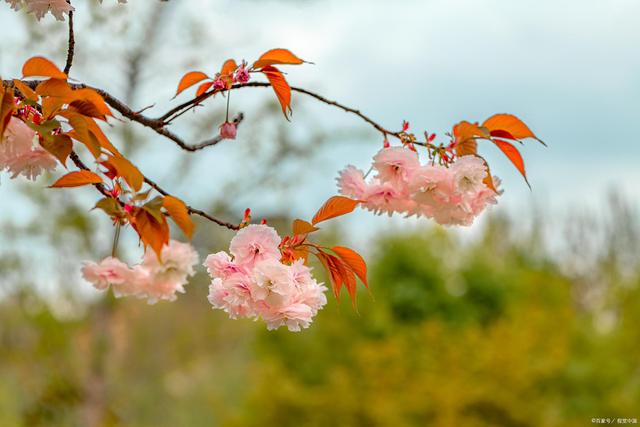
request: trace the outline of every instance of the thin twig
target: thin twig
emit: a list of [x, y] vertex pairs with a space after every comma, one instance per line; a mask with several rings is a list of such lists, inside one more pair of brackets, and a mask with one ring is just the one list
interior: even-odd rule
[[[74, 12], [69, 10], [68, 19], [68, 45], [66, 63], [64, 69], [64, 73], [68, 75], [71, 68], [74, 56], [75, 46], [74, 26], [73, 21]], [[70, 0], [66, 1], [71, 4]]]

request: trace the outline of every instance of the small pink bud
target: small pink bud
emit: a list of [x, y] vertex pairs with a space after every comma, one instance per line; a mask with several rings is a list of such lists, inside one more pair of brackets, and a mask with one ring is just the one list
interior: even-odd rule
[[214, 80], [213, 85], [213, 89], [216, 90], [221, 90], [226, 89], [226, 85], [224, 81], [219, 77], [218, 77]]
[[428, 142], [434, 142], [432, 141], [436, 138], [436, 134], [434, 133], [432, 134], [428, 137]]
[[124, 208], [127, 213], [131, 214], [133, 212], [134, 208], [133, 206], [129, 204], [125, 204]]
[[234, 82], [237, 83], [243, 84], [247, 83], [250, 79], [250, 75], [247, 69], [246, 68], [246, 63], [243, 63], [235, 72], [233, 78]]
[[235, 139], [237, 134], [237, 127], [236, 123], [230, 122], [224, 122], [220, 127], [220, 136], [224, 139]]
[[389, 148], [390, 146], [390, 144], [387, 138], [385, 138], [383, 142], [383, 147], [385, 148]]
[[409, 122], [405, 121], [403, 121], [402, 131], [404, 132], [408, 131], [409, 127]]

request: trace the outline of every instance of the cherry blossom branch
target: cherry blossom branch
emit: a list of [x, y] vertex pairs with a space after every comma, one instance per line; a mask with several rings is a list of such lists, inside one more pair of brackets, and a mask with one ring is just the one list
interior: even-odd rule
[[[234, 230], [238, 230], [239, 226], [238, 225], [223, 221], [199, 209], [197, 209], [187, 205], [187, 208], [190, 214], [194, 214], [200, 216], [221, 226]], [[90, 169], [79, 157], [75, 151], [71, 151], [70, 157], [74, 164], [80, 169], [90, 171]], [[144, 181], [151, 187], [164, 196], [170, 196], [170, 194], [154, 181], [145, 176], [144, 177]], [[94, 184], [94, 187], [102, 194], [106, 197], [113, 197], [106, 189], [103, 184]]]

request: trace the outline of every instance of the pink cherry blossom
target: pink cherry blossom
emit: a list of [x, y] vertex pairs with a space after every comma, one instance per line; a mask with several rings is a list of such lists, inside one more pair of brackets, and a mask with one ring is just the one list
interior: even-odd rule
[[36, 143], [36, 133], [20, 119], [12, 117], [9, 122], [2, 140], [0, 143], [0, 171], [6, 170], [10, 173], [12, 178], [22, 175], [31, 180], [35, 180], [43, 171], [50, 171], [54, 170], [57, 164], [55, 158]]
[[451, 167], [453, 173], [457, 191], [464, 193], [476, 193], [486, 187], [483, 181], [487, 173], [487, 168], [483, 159], [472, 155], [469, 155], [458, 158]]
[[99, 263], [87, 262], [82, 270], [83, 277], [98, 289], [103, 290], [111, 286], [116, 297], [127, 296], [136, 296], [140, 298], [146, 298], [150, 304], [163, 300], [173, 301], [177, 298], [176, 293], [184, 293], [184, 286], [187, 282], [188, 277], [195, 273], [194, 267], [198, 260], [197, 254], [191, 245], [171, 240], [163, 249], [160, 261], [152, 251], [146, 253], [141, 263], [131, 267], [114, 257], [108, 257]]
[[132, 270], [128, 265], [116, 258], [112, 257], [107, 257], [99, 263], [91, 262], [86, 262], [82, 269], [82, 274], [85, 279], [94, 285], [95, 289], [103, 290], [107, 289], [110, 285], [123, 285], [130, 281], [132, 277]]
[[417, 153], [405, 147], [390, 147], [381, 149], [374, 157], [373, 167], [377, 172], [377, 177], [383, 182], [390, 182], [396, 185], [408, 184], [412, 179], [414, 174], [420, 166], [420, 164]]
[[220, 136], [221, 138], [234, 140], [236, 138], [237, 134], [237, 127], [236, 123], [225, 121], [220, 127]]
[[254, 318], [256, 315], [253, 305], [253, 301], [250, 288], [251, 286], [251, 276], [240, 273], [236, 273], [229, 276], [225, 279], [218, 277], [214, 278], [209, 288], [209, 294], [208, 299], [214, 308], [221, 309], [228, 313], [230, 318], [235, 319], [242, 317]]
[[149, 273], [143, 287], [143, 292], [147, 295], [149, 303], [153, 304], [159, 300], [164, 300], [173, 301], [177, 298], [176, 293], [184, 293], [184, 285], [187, 283], [188, 277], [195, 274], [194, 266], [198, 263], [198, 255], [190, 244], [180, 242], [172, 240], [166, 245], [162, 249], [160, 260], [153, 251], [148, 251], [145, 255], [144, 259], [140, 267]]
[[488, 205], [496, 203], [498, 194], [484, 184], [487, 170], [484, 160], [475, 156], [465, 156], [455, 159], [447, 167], [431, 161], [424, 165], [420, 165], [418, 154], [405, 147], [391, 147], [380, 150], [374, 157], [372, 166], [378, 174], [367, 182], [361, 171], [350, 165], [340, 173], [337, 180], [339, 189], [342, 194], [362, 200], [361, 206], [378, 214], [386, 213], [390, 215], [397, 213], [428, 217], [443, 225], [471, 225], [473, 221]]
[[265, 225], [250, 225], [238, 232], [232, 241], [230, 250], [233, 258], [225, 252], [219, 252], [208, 256], [204, 264], [212, 278], [208, 298], [213, 308], [223, 310], [228, 313], [230, 318], [260, 318], [265, 321], [269, 330], [285, 326], [291, 331], [298, 331], [309, 326], [317, 313], [326, 303], [325, 286], [318, 284], [311, 274], [311, 271], [300, 258], [291, 264], [282, 263], [278, 246], [281, 240], [274, 229]]
[[235, 263], [227, 253], [222, 251], [208, 255], [204, 264], [208, 272], [212, 276], [219, 277], [225, 279], [231, 275], [237, 273], [248, 274], [247, 269]]
[[234, 82], [238, 83], [243, 84], [247, 83], [250, 79], [250, 75], [246, 67], [246, 63], [242, 63], [235, 72], [233, 78]]
[[6, 0], [15, 11], [19, 10], [24, 6], [28, 7], [26, 12], [33, 13], [38, 20], [42, 19], [49, 11], [57, 20], [64, 21], [64, 16], [75, 9], [65, 0]]
[[337, 179], [338, 183], [338, 187], [341, 193], [350, 197], [360, 200], [364, 199], [367, 191], [367, 185], [364, 178], [364, 173], [360, 170], [353, 166], [349, 165], [339, 173], [339, 177]]
[[274, 228], [264, 225], [253, 224], [241, 229], [231, 241], [230, 246], [230, 253], [234, 256], [234, 260], [237, 264], [251, 266], [258, 262], [271, 259], [280, 259], [281, 255], [278, 247], [281, 241], [281, 239]]

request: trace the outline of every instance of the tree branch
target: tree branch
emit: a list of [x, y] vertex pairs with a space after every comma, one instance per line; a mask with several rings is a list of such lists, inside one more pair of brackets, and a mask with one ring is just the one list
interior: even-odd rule
[[[73, 20], [74, 11], [69, 11], [68, 16], [68, 45], [66, 63], [64, 69], [64, 73], [68, 75], [72, 65], [74, 55], [75, 47], [74, 27]], [[70, 0], [66, 1], [71, 4]]]

